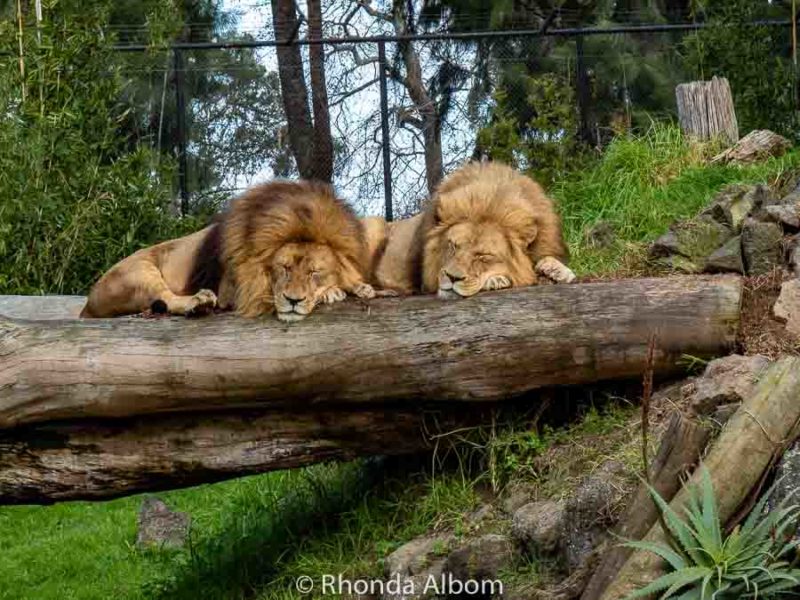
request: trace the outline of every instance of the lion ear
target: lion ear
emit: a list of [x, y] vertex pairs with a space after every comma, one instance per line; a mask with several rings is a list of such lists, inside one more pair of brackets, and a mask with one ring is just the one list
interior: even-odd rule
[[523, 234], [526, 247], [530, 247], [536, 240], [538, 236], [538, 229], [535, 224], [531, 224], [530, 226], [526, 228]]

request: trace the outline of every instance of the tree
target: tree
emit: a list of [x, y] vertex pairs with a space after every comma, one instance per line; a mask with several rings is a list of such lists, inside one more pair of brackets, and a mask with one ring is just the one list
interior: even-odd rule
[[[323, 48], [318, 45], [312, 45], [309, 52], [311, 83], [310, 95], [306, 83], [304, 66], [300, 45], [288, 43], [296, 39], [301, 23], [293, 0], [271, 0], [273, 23], [276, 39], [286, 42], [276, 48], [283, 103], [288, 125], [289, 142], [301, 177], [330, 181], [333, 173], [333, 147], [328, 110]], [[319, 0], [310, 0], [309, 5], [309, 34], [311, 38], [322, 39], [321, 9]], [[314, 118], [309, 109], [309, 94], [312, 98]]]

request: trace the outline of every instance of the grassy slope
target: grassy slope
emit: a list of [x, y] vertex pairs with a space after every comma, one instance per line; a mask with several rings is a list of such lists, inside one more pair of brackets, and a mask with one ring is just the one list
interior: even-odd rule
[[[351, 574], [374, 575], [380, 571], [380, 559], [397, 544], [439, 524], [461, 527], [463, 514], [476, 504], [475, 480], [455, 476], [414, 479], [377, 493], [369, 478], [377, 475], [354, 464], [259, 476], [160, 495], [175, 509], [188, 511], [193, 517], [192, 550], [177, 552], [139, 551], [134, 548], [136, 510], [141, 499], [137, 497], [96, 504], [70, 503], [47, 507], [0, 507], [0, 598], [45, 600], [67, 598], [174, 598], [227, 597], [257, 596], [266, 600], [293, 597], [289, 582], [294, 575], [344, 571]], [[551, 191], [559, 203], [575, 269], [582, 274], [606, 274], [630, 267], [630, 257], [640, 255], [642, 243], [662, 233], [674, 219], [694, 214], [726, 182], [770, 182], [788, 167], [800, 164], [800, 152], [745, 168], [701, 165], [702, 149], [688, 147], [673, 128], [656, 128], [642, 139], [620, 139], [612, 144], [596, 167], [564, 181]], [[496, 447], [501, 469], [527, 470], [526, 453], [537, 451], [540, 440], [523, 432], [504, 437]], [[598, 250], [585, 246], [583, 232], [599, 220], [609, 221], [619, 236], [612, 249]], [[340, 522], [327, 518], [342, 513]]]

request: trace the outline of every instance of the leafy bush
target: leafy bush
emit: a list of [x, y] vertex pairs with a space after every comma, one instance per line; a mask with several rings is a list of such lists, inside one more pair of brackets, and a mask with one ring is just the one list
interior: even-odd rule
[[22, 71], [15, 23], [9, 20], [0, 23], [0, 49], [11, 58], [0, 72], [0, 288], [0, 293], [82, 293], [111, 264], [141, 247], [193, 228], [198, 224], [173, 218], [169, 210], [171, 165], [146, 148], [131, 147], [118, 130], [126, 111], [120, 101], [125, 86], [112, 47], [113, 39], [103, 34], [110, 2], [88, 4], [69, 0], [46, 6], [41, 29], [23, 25]]
[[643, 541], [629, 542], [627, 546], [652, 552], [667, 561], [673, 571], [627, 597], [631, 599], [645, 597], [664, 591], [660, 598], [705, 599], [776, 598], [800, 586], [800, 570], [793, 567], [786, 559], [796, 552], [797, 543], [790, 540], [797, 530], [800, 507], [788, 504], [789, 497], [765, 515], [764, 510], [770, 494], [765, 494], [753, 509], [744, 524], [735, 528], [729, 535], [724, 535], [712, 483], [707, 468], [702, 468], [702, 485], [689, 488], [689, 500], [682, 517], [651, 487], [650, 492], [663, 517], [671, 543], [667, 545]]

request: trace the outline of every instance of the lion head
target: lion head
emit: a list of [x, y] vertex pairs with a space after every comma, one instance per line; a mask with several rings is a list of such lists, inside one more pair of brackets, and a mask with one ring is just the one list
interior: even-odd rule
[[534, 266], [537, 260], [546, 256], [564, 259], [566, 254], [562, 239], [560, 223], [551, 202], [535, 182], [504, 165], [496, 163], [472, 163], [458, 170], [444, 180], [426, 209], [424, 222], [420, 229], [422, 252], [422, 286], [424, 291], [437, 292], [443, 298], [471, 296], [481, 291], [529, 285], [538, 282]]
[[224, 223], [223, 256], [233, 287], [233, 304], [238, 314], [251, 317], [275, 311], [279, 319], [289, 322], [300, 320], [309, 315], [318, 304], [344, 300], [347, 291], [361, 295], [365, 289], [364, 275], [368, 268], [368, 254], [362, 226], [353, 212], [344, 202], [336, 198], [330, 185], [313, 182], [290, 182], [279, 181], [257, 186], [233, 202]]

